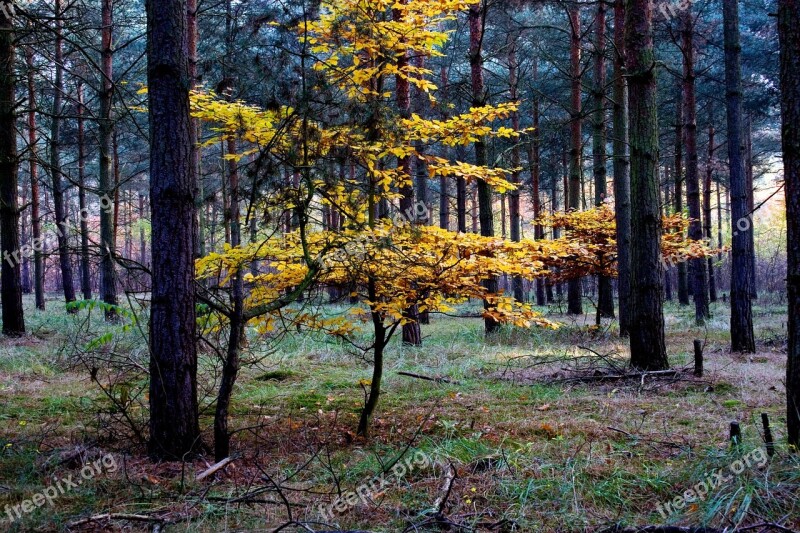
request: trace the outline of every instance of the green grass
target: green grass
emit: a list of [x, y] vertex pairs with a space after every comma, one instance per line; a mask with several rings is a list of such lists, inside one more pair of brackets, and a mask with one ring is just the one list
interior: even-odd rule
[[[353, 435], [364, 395], [360, 380], [371, 378], [371, 366], [341, 341], [303, 331], [272, 341], [249, 334], [250, 342], [235, 393], [231, 421], [236, 462], [213, 482], [194, 482], [194, 472], [205, 469], [210, 456], [185, 465], [150, 463], [139, 445], [120, 429], [119, 411], [89, 378], [88, 370], [75, 359], [73, 348], [111, 331], [115, 338], [107, 348], [146, 366], [146, 343], [135, 330], [123, 333], [94, 315], [85, 329], [85, 314], [69, 318], [55, 299], [44, 313], [28, 308], [29, 337], [0, 343], [0, 512], [43, 490], [54, 478], [76, 471], [74, 466], [43, 467], [49, 459], [77, 445], [93, 444], [126, 460], [125, 471], [93, 479], [15, 524], [0, 523], [2, 531], [63, 531], [71, 521], [96, 513], [170, 512], [188, 518], [170, 526], [169, 531], [239, 531], [275, 527], [288, 519], [277, 493], [266, 491], [256, 504], [231, 504], [220, 501], [269, 484], [266, 478], [285, 479], [296, 520], [318, 520], [318, 505], [332, 501], [327, 492], [352, 490], [377, 475], [405, 450], [424, 453], [432, 462], [392, 481], [370, 506], [359, 503], [335, 521], [343, 529], [395, 532], [422, 518], [439, 495], [450, 463], [459, 471], [444, 509], [448, 517], [478, 530], [506, 519], [510, 531], [591, 531], [608, 524], [730, 525], [799, 516], [797, 497], [800, 481], [797, 459], [783, 447], [782, 344], [774, 326], [784, 310], [762, 298], [754, 308], [760, 352], [749, 359], [727, 353], [727, 314], [722, 303], [711, 307], [715, 317], [704, 327], [695, 326], [692, 309], [667, 303], [667, 342], [673, 367], [692, 365], [692, 339], [699, 338], [706, 342], [707, 373], [702, 382], [681, 382], [641, 388], [638, 383], [570, 384], [558, 381], [565, 368], [589, 353], [577, 346], [586, 346], [623, 365], [628, 356], [626, 343], [616, 337], [613, 323], [595, 332], [593, 315], [576, 320], [542, 309], [565, 326], [558, 330], [504, 328], [494, 339], [484, 339], [481, 320], [433, 316], [431, 325], [423, 326], [424, 347], [409, 349], [394, 339], [386, 355], [383, 391], [369, 442]], [[779, 452], [766, 468], [750, 468], [700, 502], [664, 519], [656, 508], [700, 482], [708, 472], [728, 466], [738, 457], [726, 445], [728, 422], [737, 418], [744, 428], [744, 451], [760, 447], [760, 412], [771, 414]], [[202, 405], [211, 407], [216, 356], [204, 351], [200, 363]], [[397, 375], [399, 371], [445, 377], [460, 384], [440, 384]], [[141, 374], [130, 372], [125, 390], [147, 389]], [[211, 411], [205, 410], [201, 420], [205, 442], [211, 443]], [[136, 421], [146, 420], [146, 397], [131, 407]], [[109, 384], [113, 374], [102, 367], [99, 382]], [[131, 530], [150, 530], [146, 524], [127, 523]], [[118, 401], [123, 390], [118, 385], [112, 392]], [[477, 304], [459, 310], [475, 314]], [[329, 314], [343, 313], [343, 307], [332, 307]], [[355, 340], [368, 344], [367, 333]], [[558, 355], [562, 362], [544, 364]]]

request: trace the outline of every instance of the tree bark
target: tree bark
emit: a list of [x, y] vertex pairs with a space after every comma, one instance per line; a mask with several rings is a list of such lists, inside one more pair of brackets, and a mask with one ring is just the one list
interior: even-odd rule
[[[114, 87], [113, 82], [113, 53], [112, 44], [113, 22], [113, 0], [102, 0], [102, 36], [101, 57], [102, 79], [99, 101], [100, 107], [98, 121], [99, 155], [99, 174], [98, 193], [101, 198], [101, 206], [108, 206], [112, 196], [114, 200], [114, 210], [100, 208], [100, 249], [101, 297], [103, 302], [112, 306], [118, 305], [116, 283], [115, 258], [116, 250], [116, 227], [115, 218], [118, 211], [117, 207], [118, 190], [114, 183], [113, 161], [114, 151], [113, 143], [114, 133], [114, 125], [112, 116]], [[105, 314], [106, 320], [116, 320], [116, 313], [113, 308], [107, 308]]]
[[[511, 165], [514, 170], [512, 172], [511, 181], [517, 188], [509, 193], [509, 204], [510, 238], [512, 242], [519, 242], [521, 237], [520, 192], [520, 174], [521, 156], [519, 144], [515, 142], [511, 155]], [[518, 66], [516, 52], [516, 41], [511, 41], [509, 51], [510, 100], [518, 104]], [[512, 281], [512, 287], [514, 298], [519, 302], [525, 302], [525, 297], [522, 276], [513, 276]], [[519, 113], [515, 111], [512, 115], [512, 129], [517, 133], [520, 129], [520, 120]]]
[[[66, 303], [70, 304], [76, 300], [73, 282], [73, 273], [69, 253], [69, 226], [66, 212], [60, 155], [61, 147], [61, 115], [63, 111], [63, 32], [62, 5], [61, 0], [55, 0], [54, 7], [55, 42], [54, 65], [54, 91], [51, 121], [50, 156], [50, 168], [52, 181], [54, 210], [57, 233], [58, 250], [64, 296]], [[71, 314], [78, 311], [73, 308], [67, 308]]]
[[89, 252], [89, 235], [85, 180], [85, 124], [84, 117], [85, 109], [83, 83], [79, 80], [77, 90], [78, 104], [77, 108], [78, 126], [78, 175], [80, 219], [81, 261], [81, 289], [84, 300], [92, 300], [91, 275], [91, 266]]
[[200, 436], [198, 421], [196, 331], [194, 269], [194, 247], [196, 235], [195, 202], [196, 176], [191, 157], [192, 146], [187, 48], [186, 0], [149, 0], [147, 4], [148, 68], [148, 89], [151, 158], [150, 165], [150, 181], [153, 281], [150, 326], [150, 454], [156, 458], [181, 459], [199, 450]]
[[629, 87], [632, 221], [631, 257], [632, 263], [631, 310], [632, 321], [630, 330], [631, 348], [631, 366], [643, 370], [662, 370], [668, 368], [664, 331], [663, 301], [663, 271], [660, 248], [662, 228], [659, 203], [659, 186], [657, 176], [658, 148], [657, 91], [655, 72], [656, 65], [653, 44], [652, 17], [652, 0], [628, 0], [625, 30], [627, 69]]
[[[534, 225], [534, 240], [544, 240], [544, 227], [539, 221], [542, 215], [541, 188], [541, 145], [540, 122], [540, 99], [537, 93], [533, 98], [533, 137], [530, 145], [529, 160], [531, 173]], [[536, 279], [536, 305], [543, 306], [547, 304], [546, 292], [548, 287], [552, 296], [552, 288], [545, 279], [540, 277]], [[538, 82], [538, 59], [533, 58], [533, 77], [534, 83]], [[556, 192], [557, 179], [553, 179], [553, 187], [551, 199], [554, 205], [557, 201]]]
[[[683, 202], [684, 169], [683, 156], [683, 145], [684, 141], [683, 126], [683, 115], [685, 107], [683, 102], [684, 96], [683, 86], [680, 83], [677, 88], [675, 134], [674, 175], [675, 194], [673, 199], [675, 213], [682, 214], [684, 209]], [[680, 305], [689, 305], [689, 294], [688, 271], [686, 262], [682, 261], [677, 266], [678, 301]]]
[[[594, 202], [596, 206], [601, 206], [605, 202], [608, 192], [607, 184], [606, 153], [607, 132], [606, 127], [606, 63], [605, 59], [606, 37], [606, 6], [604, 2], [600, 2], [597, 6], [595, 21], [594, 68], [593, 106], [594, 110], [592, 118], [593, 140], [593, 154]], [[598, 292], [597, 319], [604, 318], [614, 318], [615, 314], [612, 281], [610, 277], [598, 276]]]
[[[570, 62], [571, 68], [571, 102], [570, 115], [571, 125], [569, 185], [569, 209], [577, 211], [581, 209], [582, 181], [582, 175], [581, 86], [580, 9], [576, 6], [569, 9], [569, 17], [571, 32]], [[582, 278], [573, 278], [568, 281], [568, 313], [572, 315], [582, 315]]]
[[[697, 124], [696, 117], [697, 111], [695, 85], [694, 48], [694, 28], [691, 9], [687, 8], [681, 15], [682, 30], [683, 76], [684, 129], [686, 153], [686, 186], [690, 223], [688, 233], [690, 239], [700, 241], [703, 237], [701, 202], [697, 141]], [[703, 258], [689, 259], [689, 270], [695, 307], [695, 320], [697, 325], [703, 325], [709, 316], [708, 285], [705, 261]]]
[[[754, 189], [754, 166], [752, 140], [752, 118], [748, 116], [745, 137], [745, 166], [746, 188], [748, 212], [752, 218], [755, 210]], [[750, 280], [750, 291], [751, 298], [758, 299], [755, 246], [754, 241], [754, 228], [749, 232], [748, 245], [749, 272]]]
[[[470, 44], [469, 55], [471, 71], [472, 103], [473, 107], [482, 107], [486, 104], [483, 71], [482, 44], [486, 4], [481, 0], [481, 2], [471, 5], [469, 11]], [[493, 202], [493, 194], [490, 186], [483, 180], [478, 180], [477, 189], [480, 229], [481, 236], [494, 237]], [[482, 138], [475, 143], [475, 160], [477, 166], [487, 166], [486, 146]], [[483, 283], [488, 293], [493, 295], [498, 293], [499, 289], [497, 277], [492, 276]], [[499, 324], [493, 317], [485, 316], [485, 334], [491, 334], [499, 330]], [[484, 300], [484, 307], [487, 311], [492, 306], [490, 300]]]
[[778, 0], [778, 31], [780, 47], [780, 66], [783, 158], [786, 202], [788, 275], [788, 353], [786, 377], [788, 442], [796, 450], [800, 449], [800, 131], [797, 126], [800, 122], [800, 3], [796, 0]]
[[737, 0], [723, 0], [723, 11], [726, 99], [728, 135], [728, 149], [730, 173], [732, 230], [731, 307], [731, 331], [732, 351], [737, 352], [751, 353], [755, 351], [755, 344], [753, 328], [750, 277], [750, 264], [749, 253], [752, 240], [752, 222], [748, 207], [746, 180], [743, 161], [744, 144], [742, 122], [742, 89], [740, 57], [741, 53], [738, 6]]
[[[715, 130], [712, 122], [709, 126], [708, 141], [709, 145], [708, 154], [708, 159], [703, 191], [703, 217], [704, 235], [709, 243], [713, 241], [712, 228], [711, 193], [714, 163], [715, 145]], [[717, 298], [716, 281], [713, 258], [708, 256], [707, 260], [709, 293], [710, 302], [716, 302]], [[708, 113], [713, 121], [713, 112]]]
[[[410, 155], [398, 159], [398, 166], [401, 170], [404, 182], [400, 186], [400, 209], [404, 216], [415, 213], [415, 201], [414, 178], [412, 174], [412, 163]], [[404, 318], [408, 321], [402, 325], [402, 341], [404, 345], [413, 346], [422, 346], [422, 336], [418, 306], [414, 304], [404, 311]], [[411, 101], [410, 84], [406, 76], [398, 74], [395, 78], [396, 94], [396, 100], [401, 118], [406, 119], [411, 118]], [[404, 72], [409, 65], [409, 55], [407, 51], [397, 59], [397, 67], [399, 72]], [[400, 22], [402, 18], [402, 11], [394, 8], [393, 13], [394, 20]], [[408, 0], [399, 0], [402, 5]]]
[[625, 77], [625, 41], [624, 37], [625, 15], [624, 0], [616, 0], [614, 4], [614, 41], [616, 52], [614, 57], [613, 110], [613, 141], [614, 159], [613, 163], [614, 181], [615, 213], [617, 232], [618, 266], [618, 291], [620, 336], [628, 337], [631, 323], [630, 308], [631, 261], [630, 256], [631, 230], [631, 199], [628, 151], [628, 122], [627, 85]]
[[29, 171], [31, 191], [31, 222], [34, 253], [34, 292], [36, 309], [45, 310], [43, 255], [41, 241], [41, 229], [39, 187], [39, 167], [37, 146], [38, 142], [36, 124], [36, 97], [34, 75], [33, 50], [29, 47], [26, 52], [28, 96], [29, 104], [27, 131], [30, 156], [29, 157]]
[[16, 131], [16, 106], [15, 37], [12, 14], [3, 12], [0, 16], [0, 250], [2, 254], [0, 301], [2, 305], [3, 334], [9, 336], [22, 336], [25, 332], [24, 310], [22, 304], [22, 290], [19, 254], [20, 241], [19, 236], [18, 174], [19, 166]]

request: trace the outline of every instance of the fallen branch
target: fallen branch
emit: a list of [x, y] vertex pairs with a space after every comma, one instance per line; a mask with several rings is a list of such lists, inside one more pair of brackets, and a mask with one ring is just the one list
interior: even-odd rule
[[105, 513], [96, 515], [70, 523], [67, 527], [72, 528], [96, 522], [108, 520], [117, 520], [145, 522], [165, 523], [164, 519], [147, 515], [143, 515], [119, 513]]
[[457, 477], [457, 471], [453, 463], [450, 462], [441, 491], [442, 493], [435, 501], [433, 506], [438, 514], [442, 514], [444, 508], [451, 493], [454, 482]]
[[233, 461], [232, 457], [228, 457], [209, 467], [209, 468], [197, 475], [196, 481], [200, 481], [212, 475], [225, 467]]
[[445, 383], [449, 384], [460, 385], [461, 383], [457, 381], [448, 379], [441, 377], [433, 377], [416, 374], [413, 373], [400, 371], [396, 373], [402, 376], [429, 381], [432, 381], [438, 383]]

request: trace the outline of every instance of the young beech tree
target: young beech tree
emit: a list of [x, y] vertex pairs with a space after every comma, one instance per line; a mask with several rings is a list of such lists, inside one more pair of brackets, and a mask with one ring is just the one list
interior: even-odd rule
[[[620, 271], [619, 262], [621, 255], [616, 241], [617, 235], [617, 223], [614, 211], [607, 204], [584, 212], [573, 211], [565, 213], [556, 213], [541, 220], [542, 225], [565, 230], [565, 235], [552, 244], [559, 254], [544, 259], [545, 265], [552, 274], [551, 278], [559, 281], [579, 278], [591, 275], [613, 277], [617, 277]], [[668, 264], [697, 259], [701, 261], [719, 252], [709, 248], [706, 242], [686, 238], [686, 233], [691, 221], [680, 213], [663, 217], [662, 224], [666, 231], [661, 242], [661, 257], [663, 263]], [[602, 310], [597, 308], [596, 325], [600, 324]]]
[[[455, 178], [482, 182], [502, 192], [512, 189], [505, 171], [453, 160], [437, 155], [433, 148], [467, 146], [486, 136], [513, 137], [519, 134], [508, 128], [491, 129], [490, 122], [508, 119], [519, 107], [514, 103], [478, 107], [460, 115], [431, 120], [392, 107], [397, 98], [388, 82], [400, 76], [426, 96], [437, 87], [426, 79], [431, 73], [417, 63], [402, 60], [408, 55], [436, 56], [448, 36], [440, 27], [471, 5], [461, 0], [396, 3], [379, 0], [323, 3], [320, 18], [300, 28], [301, 41], [315, 57], [313, 68], [341, 93], [342, 122], [322, 126], [295, 109], [268, 111], [204, 94], [194, 95], [195, 117], [213, 124], [212, 129], [241, 139], [239, 153], [226, 156], [234, 159], [265, 150], [283, 160], [300, 145], [305, 158], [298, 167], [307, 176], [294, 197], [285, 199], [293, 205], [310, 205], [313, 196], [319, 209], [337, 213], [339, 231], [324, 231], [310, 224], [308, 216], [300, 217], [294, 231], [208, 256], [198, 264], [201, 277], [221, 279], [221, 286], [232, 283], [243, 265], [260, 265], [260, 270], [243, 277], [248, 291], [241, 320], [258, 322], [264, 331], [293, 315], [283, 295], [296, 287], [310, 284], [310, 276], [325, 285], [351, 287], [351, 300], [357, 316], [364, 314], [373, 331], [373, 342], [364, 349], [373, 354], [373, 373], [358, 431], [365, 436], [380, 394], [384, 349], [397, 329], [416, 319], [407, 310], [415, 308], [421, 312], [442, 310], [448, 302], [472, 297], [487, 301], [484, 318], [525, 325], [535, 321], [549, 325], [528, 307], [486, 289], [485, 282], [501, 274], [532, 277], [541, 270], [542, 245], [534, 243], [507, 243], [500, 239], [459, 234], [407, 223], [413, 212], [391, 218], [390, 207], [401, 198], [412, 177], [401, 162], [408, 158], [424, 161], [430, 178]], [[349, 335], [353, 327], [348, 320], [325, 320], [322, 314], [298, 312], [292, 321], [339, 335]], [[325, 178], [326, 157], [345, 152], [359, 171], [337, 183]], [[213, 306], [222, 323], [230, 321], [230, 313]], [[325, 258], [330, 249], [346, 250], [344, 257]]]

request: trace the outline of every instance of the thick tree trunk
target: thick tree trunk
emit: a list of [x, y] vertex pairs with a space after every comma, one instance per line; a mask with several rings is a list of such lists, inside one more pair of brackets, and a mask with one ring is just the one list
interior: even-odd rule
[[[571, 138], [570, 143], [569, 200], [568, 206], [570, 210], [581, 210], [582, 188], [582, 158], [581, 107], [581, 80], [580, 11], [577, 6], [569, 8], [569, 16], [571, 31], [570, 63], [571, 67], [571, 89], [570, 126]], [[568, 281], [568, 313], [574, 315], [582, 315], [582, 278], [575, 278]]]
[[751, 248], [752, 236], [752, 221], [749, 213], [746, 180], [743, 161], [744, 144], [742, 122], [742, 89], [740, 57], [741, 53], [739, 27], [738, 0], [723, 0], [726, 98], [731, 196], [732, 236], [731, 298], [731, 331], [732, 351], [737, 352], [753, 353], [755, 349], [752, 315], [750, 264], [749, 252]]
[[788, 441], [796, 450], [800, 449], [800, 130], [798, 126], [800, 122], [800, 3], [796, 0], [778, 0], [778, 28], [780, 47], [780, 64], [783, 160], [785, 181], [788, 265], [788, 326], [789, 332], [787, 370], [786, 376]]
[[631, 256], [632, 264], [631, 309], [632, 322], [630, 330], [631, 346], [631, 367], [646, 370], [659, 370], [668, 368], [664, 333], [663, 298], [663, 271], [660, 248], [662, 228], [659, 204], [659, 186], [657, 176], [658, 148], [657, 91], [655, 72], [656, 66], [653, 45], [652, 16], [652, 0], [628, 0], [625, 36], [629, 90], [631, 168], [632, 224]]
[[[101, 198], [101, 205], [108, 206], [110, 200], [113, 196], [115, 208], [113, 212], [107, 208], [100, 210], [100, 249], [101, 297], [104, 303], [114, 306], [118, 304], [117, 296], [115, 263], [116, 245], [116, 230], [115, 215], [118, 211], [117, 206], [118, 190], [114, 183], [113, 161], [114, 151], [113, 143], [114, 133], [114, 126], [112, 114], [114, 85], [113, 80], [113, 54], [112, 43], [113, 21], [113, 0], [102, 0], [102, 41], [101, 56], [102, 82], [99, 97], [100, 110], [98, 120], [99, 156], [99, 176], [98, 193]], [[116, 320], [116, 314], [113, 309], [107, 309], [105, 315], [107, 320]]]
[[91, 266], [89, 252], [89, 234], [85, 182], [85, 131], [84, 116], [85, 110], [83, 85], [80, 81], [77, 88], [78, 104], [77, 110], [78, 122], [78, 174], [80, 222], [81, 256], [81, 291], [85, 300], [92, 300], [91, 277]]
[[[682, 24], [683, 77], [684, 129], [686, 153], [686, 184], [690, 223], [688, 232], [689, 238], [699, 241], [703, 238], [701, 203], [701, 193], [699, 177], [699, 161], [697, 145], [697, 124], [696, 117], [697, 111], [695, 87], [694, 46], [694, 29], [691, 9], [686, 9], [681, 16]], [[705, 261], [702, 257], [689, 260], [689, 270], [695, 307], [695, 318], [697, 325], [703, 325], [709, 316], [708, 285]]]
[[[704, 236], [711, 243], [713, 239], [712, 228], [711, 194], [713, 171], [714, 167], [715, 141], [715, 130], [713, 124], [709, 124], [708, 143], [709, 141], [708, 157], [703, 192], [703, 216]], [[716, 278], [714, 267], [714, 262], [712, 257], [708, 257], [707, 260], [710, 302], [717, 302]], [[708, 113], [713, 121], [713, 112]]]
[[22, 292], [19, 253], [20, 242], [19, 237], [18, 173], [19, 167], [16, 132], [16, 106], [15, 37], [12, 14], [3, 12], [0, 16], [0, 251], [2, 255], [0, 302], [2, 306], [3, 334], [10, 336], [20, 336], [25, 334], [25, 325], [22, 301]]
[[628, 336], [631, 322], [630, 309], [631, 262], [630, 257], [631, 227], [631, 199], [628, 151], [628, 120], [627, 87], [625, 76], [625, 41], [624, 37], [625, 9], [623, 0], [616, 0], [614, 4], [614, 41], [616, 52], [614, 59], [613, 108], [613, 141], [614, 159], [613, 163], [614, 179], [615, 212], [617, 232], [618, 264], [618, 289], [620, 336]]
[[157, 458], [182, 459], [200, 448], [200, 436], [198, 421], [196, 331], [194, 270], [195, 218], [195, 197], [196, 179], [191, 157], [192, 144], [189, 95], [187, 47], [186, 0], [149, 0], [147, 4], [148, 38], [148, 89], [151, 158], [150, 167], [150, 181], [153, 280], [150, 327], [150, 453]]
[[[483, 61], [481, 48], [483, 39], [483, 28], [486, 4], [482, 1], [469, 7], [470, 48], [469, 55], [471, 70], [472, 104], [475, 108], [486, 105], [483, 72]], [[482, 236], [489, 237], [494, 236], [493, 202], [493, 193], [491, 188], [484, 180], [479, 180], [477, 186], [480, 232]], [[482, 139], [475, 143], [475, 160], [477, 166], [487, 166], [486, 147]], [[497, 294], [499, 290], [497, 278], [493, 276], [485, 281], [486, 289], [489, 294]], [[487, 334], [491, 334], [498, 330], [499, 324], [494, 318], [487, 316], [485, 320], [485, 330]], [[492, 305], [487, 299], [484, 303], [484, 309], [489, 309]]]
[[[592, 128], [593, 132], [593, 156], [594, 202], [596, 206], [602, 206], [607, 197], [606, 144], [607, 140], [606, 121], [606, 63], [605, 59], [606, 37], [606, 7], [604, 2], [599, 2], [597, 8], [595, 20], [594, 74]], [[600, 276], [598, 280], [598, 292], [597, 319], [604, 318], [614, 318], [615, 314], [612, 282], [611, 278]]]
[[[52, 181], [55, 222], [57, 227], [57, 236], [59, 260], [62, 277], [62, 286], [66, 303], [70, 304], [76, 300], [74, 287], [72, 266], [69, 255], [69, 225], [67, 220], [61, 162], [60, 158], [61, 142], [60, 138], [61, 132], [63, 93], [63, 25], [61, 0], [55, 0], [54, 8], [55, 18], [55, 38], [54, 69], [55, 73], [53, 102], [51, 119], [50, 158], [50, 169]], [[78, 310], [70, 308], [70, 313]]]

